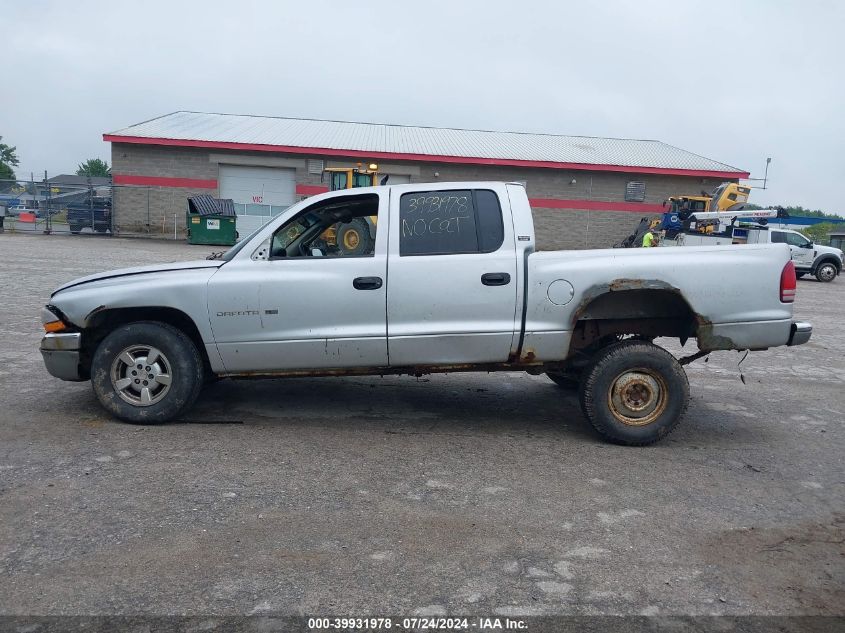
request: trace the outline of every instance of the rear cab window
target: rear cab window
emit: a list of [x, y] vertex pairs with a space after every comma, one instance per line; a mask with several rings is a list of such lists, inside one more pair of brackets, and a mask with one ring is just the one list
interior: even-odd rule
[[482, 253], [490, 253], [499, 249], [504, 241], [504, 229], [502, 211], [497, 194], [493, 190], [479, 189], [468, 190], [429, 191], [406, 193], [401, 196], [399, 210], [400, 256], [414, 256]]

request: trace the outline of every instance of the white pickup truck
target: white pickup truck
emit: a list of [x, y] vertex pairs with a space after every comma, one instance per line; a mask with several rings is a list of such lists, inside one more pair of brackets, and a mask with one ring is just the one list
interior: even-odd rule
[[[65, 380], [90, 380], [102, 405], [117, 418], [137, 423], [162, 423], [183, 414], [195, 401], [205, 382], [214, 377], [377, 375], [464, 371], [523, 371], [546, 374], [564, 388], [577, 387], [585, 416], [605, 439], [638, 446], [655, 442], [675, 428], [687, 407], [689, 386], [682, 365], [713, 350], [755, 350], [806, 343], [812, 326], [791, 320], [796, 281], [788, 247], [783, 244], [723, 248], [643, 249], [536, 252], [532, 214], [524, 187], [518, 184], [474, 182], [383, 186], [326, 193], [301, 201], [217, 259], [119, 270], [78, 279], [56, 289], [42, 315], [46, 333], [40, 347], [49, 373]], [[652, 342], [658, 337], [697, 340], [698, 351], [680, 360]], [[368, 226], [371, 239], [350, 245], [336, 238], [346, 225]]]
[[813, 275], [821, 282], [831, 282], [841, 273], [845, 259], [843, 251], [837, 248], [817, 244], [797, 231], [770, 225], [742, 225], [736, 226], [732, 224], [719, 233], [709, 234], [698, 234], [693, 232], [679, 233], [673, 237], [661, 241], [661, 246], [706, 246], [779, 243], [788, 245], [796, 270], [796, 276]]

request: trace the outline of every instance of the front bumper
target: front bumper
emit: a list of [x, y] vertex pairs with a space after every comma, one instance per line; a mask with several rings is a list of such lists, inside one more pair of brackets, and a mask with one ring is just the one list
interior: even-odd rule
[[87, 379], [81, 375], [79, 364], [81, 344], [81, 333], [48, 333], [42, 339], [40, 349], [47, 371], [55, 377], [68, 381], [82, 381]]
[[791, 327], [790, 336], [788, 343], [789, 346], [801, 345], [807, 343], [811, 337], [812, 333], [812, 324], [805, 322], [793, 322]]

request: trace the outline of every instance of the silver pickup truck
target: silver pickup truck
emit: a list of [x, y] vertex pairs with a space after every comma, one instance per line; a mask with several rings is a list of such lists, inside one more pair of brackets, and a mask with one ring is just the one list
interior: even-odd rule
[[[302, 200], [217, 259], [125, 269], [81, 278], [57, 288], [42, 313], [46, 332], [40, 348], [49, 373], [67, 381], [91, 380], [98, 399], [113, 416], [135, 423], [164, 423], [190, 409], [206, 382], [215, 377], [375, 375], [465, 371], [522, 371], [545, 374], [563, 388], [578, 389], [584, 414], [602, 436], [619, 444], [642, 445], [657, 441], [677, 426], [687, 406], [689, 387], [682, 365], [713, 350], [755, 350], [806, 343], [812, 326], [791, 320], [796, 280], [788, 245], [536, 252], [532, 213], [522, 184], [473, 182], [385, 186], [332, 192]], [[696, 340], [698, 351], [679, 359], [652, 342], [658, 337]]]

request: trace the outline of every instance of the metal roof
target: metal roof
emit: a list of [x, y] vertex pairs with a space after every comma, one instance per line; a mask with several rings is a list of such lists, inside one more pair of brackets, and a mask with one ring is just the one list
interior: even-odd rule
[[452, 162], [581, 168], [601, 166], [611, 170], [615, 167], [644, 169], [657, 172], [673, 171], [716, 172], [729, 177], [748, 177], [748, 172], [655, 140], [644, 140], [441, 128], [273, 117], [179, 111], [169, 114], [104, 135], [104, 140], [116, 142], [132, 142], [272, 151], [329, 150], [330, 154], [357, 156], [368, 154], [375, 158], [436, 161], [447, 158]]
[[96, 186], [111, 184], [111, 177], [88, 176], [67, 174], [61, 174], [47, 179], [48, 183], [62, 185], [84, 185], [86, 186], [90, 184]]

